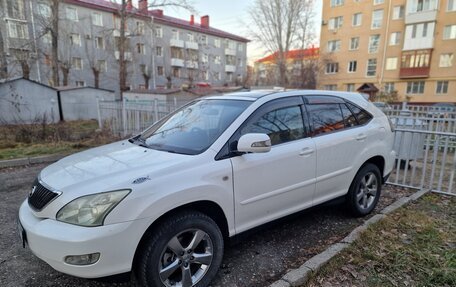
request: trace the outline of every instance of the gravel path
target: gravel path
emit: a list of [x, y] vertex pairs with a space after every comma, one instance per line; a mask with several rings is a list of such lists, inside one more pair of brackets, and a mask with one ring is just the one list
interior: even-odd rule
[[[296, 268], [308, 259], [344, 237], [353, 229], [362, 223], [366, 218], [352, 218], [340, 205], [328, 204], [295, 215], [266, 226], [236, 243], [226, 247], [223, 265], [212, 285], [214, 287], [248, 286], [257, 287], [264, 287], [283, 276], [289, 269]], [[23, 249], [16, 230], [16, 217], [19, 206], [26, 197], [33, 181], [38, 173], [46, 165], [33, 165], [28, 167], [4, 169], [0, 170], [0, 286], [4, 287], [17, 286], [130, 286], [127, 276], [98, 280], [89, 280], [72, 277], [55, 271], [45, 263], [38, 259], [27, 249]], [[385, 186], [380, 202], [373, 214], [405, 195], [410, 195], [414, 191], [390, 186]]]

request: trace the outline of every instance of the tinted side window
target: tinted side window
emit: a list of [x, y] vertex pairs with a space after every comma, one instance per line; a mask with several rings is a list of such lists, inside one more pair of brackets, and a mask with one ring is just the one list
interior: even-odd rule
[[312, 105], [307, 105], [307, 109], [309, 113], [311, 125], [313, 126], [313, 130], [312, 137], [323, 133], [326, 133], [342, 129], [345, 127], [344, 123], [344, 119], [339, 104], [316, 104]]
[[372, 117], [369, 113], [350, 103], [347, 103], [347, 104], [357, 119], [359, 124], [362, 125], [368, 122], [372, 119]]
[[356, 118], [345, 104], [341, 104], [340, 106], [341, 108], [345, 124], [346, 128], [356, 126], [358, 125]]
[[272, 145], [288, 142], [294, 140], [305, 138], [305, 133], [301, 109], [299, 106], [292, 106], [290, 107], [286, 107], [267, 112], [252, 122], [248, 123], [241, 131], [241, 135], [249, 133], [264, 133], [270, 136]]

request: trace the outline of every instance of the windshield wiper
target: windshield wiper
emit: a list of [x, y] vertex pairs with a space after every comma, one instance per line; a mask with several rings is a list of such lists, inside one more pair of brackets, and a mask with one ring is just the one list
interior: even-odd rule
[[140, 135], [137, 136], [129, 139], [129, 142], [133, 143], [139, 146], [147, 148], [150, 148], [146, 143], [144, 139], [140, 137], [142, 136]]

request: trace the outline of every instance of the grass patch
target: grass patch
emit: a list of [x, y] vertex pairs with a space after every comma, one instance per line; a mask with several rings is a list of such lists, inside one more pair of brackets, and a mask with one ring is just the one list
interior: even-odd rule
[[334, 258], [318, 272], [314, 274], [306, 286], [456, 286], [456, 197], [449, 197], [433, 194], [429, 194], [417, 201], [395, 212], [376, 224], [370, 227], [350, 247]]
[[84, 121], [74, 121], [55, 124], [45, 124], [41, 123], [14, 125], [4, 125], [0, 126], [0, 160], [12, 159], [56, 154], [63, 154], [76, 152], [81, 150], [115, 141], [118, 139], [106, 130], [98, 130], [98, 125], [96, 121], [90, 120]]

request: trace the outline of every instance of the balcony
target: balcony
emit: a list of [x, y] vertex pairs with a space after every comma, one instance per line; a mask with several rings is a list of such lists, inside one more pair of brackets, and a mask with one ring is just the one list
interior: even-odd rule
[[236, 70], [236, 66], [234, 65], [226, 65], [225, 68], [225, 72], [229, 72], [234, 73]]
[[225, 55], [237, 56], [236, 55], [236, 51], [237, 50], [233, 49], [226, 48], [225, 51]]
[[192, 61], [188, 60], [187, 62], [186, 60], [186, 67], [190, 69], [198, 69], [198, 62], [196, 61]]
[[184, 42], [183, 40], [171, 39], [170, 42], [170, 46], [173, 47], [184, 48]]
[[199, 50], [198, 49], [198, 43], [196, 42], [191, 42], [187, 41], [186, 43], [185, 41], [185, 45], [187, 49]]
[[[116, 37], [120, 37], [121, 35], [120, 30], [117, 29], [113, 31], [113, 36]], [[130, 32], [127, 30], [125, 30], [125, 35], [126, 37], [130, 36]]]
[[410, 12], [405, 15], [405, 24], [411, 24], [429, 22], [435, 22], [437, 18], [437, 10], [428, 10], [426, 11]]
[[171, 66], [180, 67], [184, 67], [185, 61], [183, 59], [175, 58], [171, 58]]
[[408, 78], [425, 78], [429, 77], [430, 69], [430, 67], [414, 67], [412, 68], [400, 68], [400, 77], [401, 79]]

